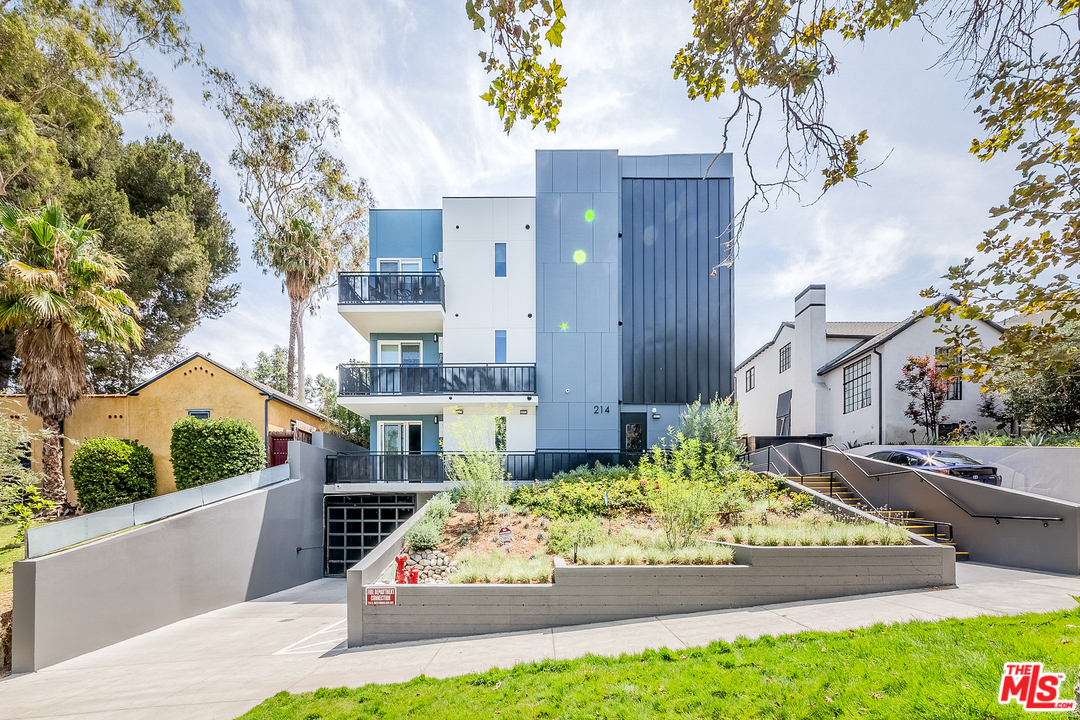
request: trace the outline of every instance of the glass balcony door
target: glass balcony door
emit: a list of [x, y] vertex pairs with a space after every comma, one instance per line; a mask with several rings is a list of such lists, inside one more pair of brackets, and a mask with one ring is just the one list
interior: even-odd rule
[[421, 392], [422, 341], [380, 341], [378, 361], [379, 369], [373, 380], [379, 392], [393, 394], [417, 394]]
[[422, 426], [420, 422], [406, 421], [380, 421], [379, 428], [378, 458], [380, 466], [377, 479], [384, 481], [393, 482], [409, 481], [411, 475], [416, 475], [420, 470], [411, 466], [419, 461], [422, 449]]

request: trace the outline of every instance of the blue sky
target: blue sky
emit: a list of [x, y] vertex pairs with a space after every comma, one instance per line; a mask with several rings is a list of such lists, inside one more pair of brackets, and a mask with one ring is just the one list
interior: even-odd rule
[[[340, 104], [342, 137], [335, 149], [354, 173], [368, 179], [381, 208], [439, 207], [443, 195], [532, 195], [534, 151], [538, 148], [616, 148], [627, 155], [718, 151], [727, 101], [690, 101], [669, 68], [674, 52], [691, 38], [691, 4], [680, 0], [568, 0], [564, 46], [556, 55], [568, 80], [559, 129], [554, 134], [522, 124], [506, 136], [495, 111], [478, 98], [488, 84], [476, 55], [487, 39], [466, 20], [461, 0], [314, 2], [201, 0], [184, 3], [195, 39], [204, 45], [208, 62], [232, 70], [240, 79], [268, 85], [291, 100], [328, 95]], [[886, 164], [869, 176], [870, 187], [839, 187], [813, 205], [818, 183], [807, 186], [802, 201], [788, 195], [766, 212], [757, 206], [748, 219], [736, 265], [736, 363], [771, 337], [779, 321], [791, 318], [794, 295], [809, 283], [827, 283], [829, 320], [894, 320], [920, 307], [919, 289], [935, 283], [948, 267], [971, 254], [989, 221], [988, 208], [1006, 200], [1016, 175], [1008, 158], [982, 164], [966, 151], [979, 129], [962, 80], [933, 65], [942, 47], [912, 26], [838, 49], [839, 73], [828, 78], [829, 119], [842, 130], [871, 132], [864, 156]], [[211, 165], [240, 248], [242, 293], [236, 308], [223, 318], [203, 324], [186, 338], [186, 345], [233, 366], [287, 340], [288, 304], [279, 280], [260, 271], [250, 259], [252, 230], [237, 197], [238, 180], [227, 162], [234, 140], [216, 110], [203, 104], [201, 78], [193, 68], [174, 69], [153, 60], [173, 95], [176, 120], [169, 130]], [[367, 354], [365, 343], [336, 313], [329, 299], [306, 323], [308, 372], [334, 374], [337, 363]], [[779, 139], [778, 115], [771, 115], [759, 130], [758, 173], [769, 171]], [[128, 141], [161, 130], [133, 115], [124, 121]], [[743, 166], [736, 161], [736, 199], [747, 191]]]

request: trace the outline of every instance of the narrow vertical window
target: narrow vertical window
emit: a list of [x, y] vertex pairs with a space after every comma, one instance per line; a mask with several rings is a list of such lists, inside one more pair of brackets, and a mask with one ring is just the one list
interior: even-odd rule
[[746, 392], [753, 390], [756, 385], [756, 377], [755, 367], [750, 367], [745, 374], [745, 388]]
[[506, 243], [495, 243], [495, 277], [506, 277]]
[[504, 364], [507, 362], [506, 357], [506, 330], [495, 330], [495, 363]]
[[779, 372], [782, 373], [791, 368], [791, 343], [788, 343], [780, 349], [779, 360]]

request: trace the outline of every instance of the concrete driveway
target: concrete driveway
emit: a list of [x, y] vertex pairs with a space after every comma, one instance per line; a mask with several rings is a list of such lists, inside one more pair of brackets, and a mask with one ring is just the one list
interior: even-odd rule
[[957, 587], [924, 591], [906, 591], [822, 601], [801, 602], [483, 637], [431, 641], [345, 650], [345, 580], [321, 580], [277, 594], [195, 617], [39, 671], [0, 680], [0, 718], [116, 718], [122, 720], [230, 720], [280, 691], [303, 692], [320, 688], [406, 681], [422, 673], [431, 677], [446, 677], [545, 658], [573, 658], [589, 653], [613, 655], [638, 652], [647, 648], [700, 646], [718, 639], [794, 633], [807, 630], [836, 631], [878, 623], [1050, 611], [1077, 607], [1070, 594], [1080, 595], [1080, 578], [973, 564], [957, 564]]

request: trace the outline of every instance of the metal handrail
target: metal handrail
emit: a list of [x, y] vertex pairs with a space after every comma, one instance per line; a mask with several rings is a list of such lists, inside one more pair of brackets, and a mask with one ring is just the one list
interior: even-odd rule
[[918, 479], [931, 487], [970, 517], [984, 519], [994, 519], [996, 524], [1000, 524], [1000, 520], [1004, 519], [1011, 520], [1029, 520], [1042, 521], [1045, 527], [1051, 521], [1063, 522], [1064, 518], [1058, 517], [1001, 515], [974, 513], [961, 503], [952, 497], [932, 482], [913, 469], [909, 469], [876, 474], [867, 473], [855, 460], [842, 449], [833, 444], [822, 446], [822, 450], [829, 448], [834, 448], [850, 461], [868, 479], [908, 473], [915, 474]]

